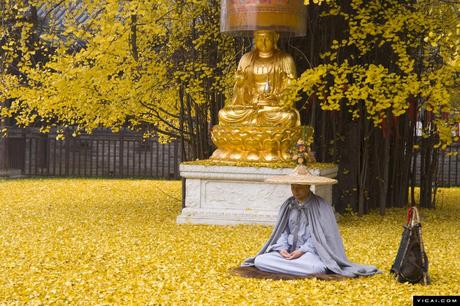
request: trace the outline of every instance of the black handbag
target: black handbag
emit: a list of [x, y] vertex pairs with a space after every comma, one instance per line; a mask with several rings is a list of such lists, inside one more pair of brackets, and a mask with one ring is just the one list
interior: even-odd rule
[[430, 284], [431, 282], [428, 272], [428, 259], [424, 249], [421, 231], [421, 225], [419, 215], [417, 208], [415, 206], [408, 208], [408, 213], [407, 224], [402, 227], [404, 228], [400, 244], [395, 260], [389, 272], [394, 274], [396, 280], [402, 283], [407, 282], [414, 284], [419, 283], [426, 285]]

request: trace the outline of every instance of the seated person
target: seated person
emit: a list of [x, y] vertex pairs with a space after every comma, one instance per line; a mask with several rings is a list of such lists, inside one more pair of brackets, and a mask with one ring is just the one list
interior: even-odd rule
[[293, 174], [266, 180], [281, 183], [290, 183], [293, 196], [287, 199], [280, 209], [277, 222], [270, 237], [256, 256], [246, 259], [241, 267], [253, 266], [262, 271], [303, 276], [326, 273], [334, 273], [348, 277], [367, 276], [382, 273], [375, 266], [352, 263], [347, 259], [332, 207], [321, 198], [310, 191], [310, 185], [317, 184], [332, 184], [337, 181], [328, 178], [311, 175], [303, 166], [299, 166]]

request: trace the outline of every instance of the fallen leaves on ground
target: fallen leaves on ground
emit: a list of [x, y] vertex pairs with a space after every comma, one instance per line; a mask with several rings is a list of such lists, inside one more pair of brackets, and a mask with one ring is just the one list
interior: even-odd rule
[[460, 189], [443, 189], [439, 198], [439, 208], [435, 210], [421, 210], [424, 240], [430, 263], [429, 270], [433, 284], [429, 286], [402, 284], [396, 282], [388, 272], [396, 254], [406, 216], [406, 209], [390, 209], [384, 217], [374, 213], [361, 218], [349, 215], [340, 220], [340, 228], [348, 257], [355, 262], [376, 265], [385, 274], [336, 282], [329, 282], [313, 279], [282, 281], [246, 279], [231, 275], [228, 270], [237, 266], [247, 257], [254, 255], [270, 233], [272, 227], [251, 225], [230, 226], [178, 225], [174, 222], [181, 209], [181, 187], [179, 181], [76, 179], [26, 179], [0, 181], [0, 304], [28, 304], [32, 305], [57, 303], [86, 304], [179, 304], [246, 304], [371, 305], [412, 305], [412, 295], [451, 295], [460, 293], [460, 266], [457, 253], [460, 248]]

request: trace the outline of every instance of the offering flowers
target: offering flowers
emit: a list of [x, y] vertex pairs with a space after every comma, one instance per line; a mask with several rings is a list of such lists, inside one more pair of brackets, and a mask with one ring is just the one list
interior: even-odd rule
[[314, 154], [311, 150], [310, 146], [313, 141], [313, 130], [311, 127], [303, 126], [302, 129], [302, 136], [295, 145], [290, 151], [293, 161], [300, 165], [307, 165], [308, 163], [312, 163], [316, 162]]

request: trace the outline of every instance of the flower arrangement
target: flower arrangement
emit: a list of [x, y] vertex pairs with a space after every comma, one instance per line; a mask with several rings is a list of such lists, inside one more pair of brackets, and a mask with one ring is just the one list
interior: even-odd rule
[[296, 163], [300, 165], [306, 165], [310, 163], [315, 163], [316, 161], [314, 154], [311, 150], [311, 144], [313, 141], [313, 128], [308, 126], [302, 126], [302, 136], [297, 142], [294, 147], [290, 151], [292, 156], [292, 160]]

